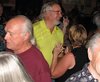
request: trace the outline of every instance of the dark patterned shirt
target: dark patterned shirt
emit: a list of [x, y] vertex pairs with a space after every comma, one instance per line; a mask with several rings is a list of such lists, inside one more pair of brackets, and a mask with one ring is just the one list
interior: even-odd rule
[[82, 70], [72, 75], [70, 75], [72, 76], [65, 81], [66, 82], [98, 82], [98, 80], [93, 77], [89, 71], [87, 67], [88, 65], [87, 63]]

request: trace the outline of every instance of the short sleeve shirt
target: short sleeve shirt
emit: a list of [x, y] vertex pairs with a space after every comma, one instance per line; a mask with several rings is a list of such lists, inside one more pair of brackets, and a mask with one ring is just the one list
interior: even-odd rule
[[52, 55], [53, 57], [52, 52], [54, 48], [57, 43], [63, 43], [63, 33], [61, 29], [59, 27], [55, 26], [53, 31], [52, 34], [46, 25], [44, 20], [40, 20], [42, 21], [39, 21], [34, 24], [33, 25], [33, 31], [37, 46], [38, 46], [44, 57], [48, 63], [50, 65], [51, 65], [52, 57]]

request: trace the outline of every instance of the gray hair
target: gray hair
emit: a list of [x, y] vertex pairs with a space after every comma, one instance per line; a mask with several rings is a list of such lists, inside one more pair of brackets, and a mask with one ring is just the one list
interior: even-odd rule
[[29, 75], [27, 74], [24, 68], [15, 54], [8, 52], [0, 52], [0, 82], [33, 82]]
[[35, 42], [33, 36], [34, 38], [33, 33], [33, 28], [32, 21], [30, 19], [23, 15], [19, 15], [13, 18], [19, 18], [23, 21], [22, 28], [23, 26], [22, 31], [23, 29], [23, 34], [27, 33], [26, 32], [30, 33], [30, 40], [33, 45]]
[[98, 44], [100, 40], [100, 33], [97, 33], [93, 35], [87, 43], [86, 47], [92, 49], [90, 50], [94, 53], [95, 48], [98, 47], [100, 47], [100, 46], [98, 46]]
[[42, 6], [41, 12], [39, 17], [42, 18], [44, 18], [45, 13], [50, 10], [52, 10], [52, 6], [56, 4], [59, 4], [55, 1], [51, 1], [46, 3]]

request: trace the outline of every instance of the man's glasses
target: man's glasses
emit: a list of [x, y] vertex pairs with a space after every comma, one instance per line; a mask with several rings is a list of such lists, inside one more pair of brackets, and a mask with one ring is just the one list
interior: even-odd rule
[[58, 13], [61, 13], [62, 15], [62, 11], [58, 10], [59, 11], [49, 10], [50, 11]]

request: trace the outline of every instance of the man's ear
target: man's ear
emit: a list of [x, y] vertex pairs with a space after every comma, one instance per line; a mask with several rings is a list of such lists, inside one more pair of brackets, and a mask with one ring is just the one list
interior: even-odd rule
[[88, 49], [88, 57], [90, 61], [93, 59], [93, 53], [89, 47]]
[[26, 32], [24, 36], [25, 37], [24, 40], [25, 40], [29, 39], [30, 35], [30, 33]]

